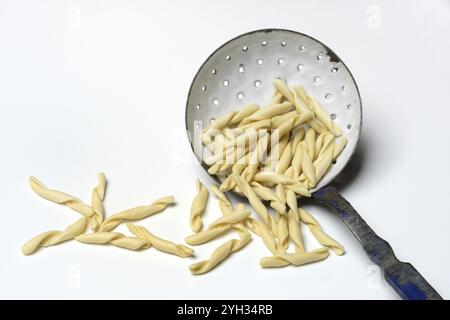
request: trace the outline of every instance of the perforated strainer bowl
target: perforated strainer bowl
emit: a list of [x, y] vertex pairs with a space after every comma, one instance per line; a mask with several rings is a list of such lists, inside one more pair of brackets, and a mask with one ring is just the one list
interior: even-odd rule
[[[273, 79], [278, 78], [285, 79], [290, 86], [300, 84], [304, 86], [307, 92], [320, 101], [343, 130], [348, 139], [348, 143], [334, 165], [321, 180], [313, 191], [319, 189], [330, 182], [344, 167], [356, 148], [360, 134], [362, 118], [361, 100], [357, 86], [349, 70], [338, 56], [329, 48], [313, 38], [297, 32], [275, 29], [255, 31], [241, 35], [224, 44], [211, 55], [200, 68], [191, 86], [186, 107], [186, 125], [189, 138], [192, 146], [199, 126], [206, 127], [218, 116], [243, 107], [249, 103], [256, 103], [265, 106], [274, 93]], [[201, 162], [202, 156], [202, 148], [194, 148], [195, 155]]]
[[319, 202], [324, 203], [339, 215], [360, 242], [370, 258], [384, 270], [385, 278], [403, 299], [441, 299], [439, 295], [411, 264], [402, 262], [397, 259], [388, 243], [376, 235], [350, 204], [331, 186], [327, 186], [342, 170], [350, 159], [356, 148], [359, 139], [362, 122], [362, 111], [361, 100], [356, 83], [349, 70], [339, 57], [328, 47], [316, 39], [294, 31], [275, 29], [264, 29], [243, 34], [227, 42], [212, 53], [200, 68], [194, 79], [190, 88], [186, 108], [186, 128], [189, 140], [196, 156], [207, 170], [207, 166], [202, 161], [203, 149], [199, 137], [202, 128], [207, 127], [219, 116], [241, 108], [250, 103], [256, 103], [264, 107], [270, 101], [274, 91], [273, 80], [279, 78], [285, 80], [289, 86], [300, 84], [330, 112], [331, 116], [343, 130], [343, 134], [348, 138], [348, 143], [332, 167], [313, 190], [313, 198]]

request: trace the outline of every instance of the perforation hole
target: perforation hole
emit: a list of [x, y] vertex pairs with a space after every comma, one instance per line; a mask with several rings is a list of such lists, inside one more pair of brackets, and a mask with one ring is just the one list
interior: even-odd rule
[[224, 80], [223, 82], [223, 86], [228, 87], [229, 85], [229, 81], [228, 80]]
[[331, 93], [326, 93], [324, 97], [325, 97], [325, 100], [330, 101], [332, 98], [333, 97]]
[[320, 76], [315, 76], [313, 80], [316, 85], [319, 85], [320, 84], [322, 80]]
[[201, 105], [199, 104], [198, 104], [195, 106], [196, 110], [200, 110], [201, 109]]
[[238, 72], [241, 73], [241, 74], [245, 72], [245, 66], [242, 64], [240, 64], [238, 68]]
[[257, 63], [258, 65], [262, 65], [263, 63], [263, 61], [260, 57], [258, 60], [257, 58]]
[[301, 45], [300, 44], [299, 49], [302, 53], [303, 52], [306, 50], [305, 46]]
[[351, 124], [348, 124], [347, 127], [348, 131], [349, 130], [352, 128]]
[[336, 73], [339, 71], [339, 68], [335, 66], [333, 68], [332, 66], [331, 72], [335, 74]]
[[254, 82], [254, 86], [258, 88], [261, 86], [261, 81], [257, 80]]
[[245, 96], [243, 92], [239, 92], [237, 93], [237, 97], [239, 100], [243, 100]]
[[217, 70], [216, 69], [212, 69], [211, 72], [214, 76], [217, 72]]
[[246, 52], [247, 50], [248, 52], [248, 46], [244, 46], [242, 49], [242, 51]]
[[346, 106], [347, 110], [351, 110], [352, 109], [352, 105], [350, 104], [349, 104]]
[[337, 118], [336, 114], [332, 113], [330, 116], [331, 120], [335, 120]]
[[215, 106], [218, 106], [220, 103], [218, 98], [214, 98], [212, 101]]
[[215, 122], [215, 118], [211, 118], [210, 121], [211, 125], [212, 124]]
[[201, 89], [202, 91], [206, 91], [207, 89], [207, 88], [204, 84]]
[[261, 44], [263, 46], [265, 46], [269, 43], [267, 41], [263, 41]]
[[281, 44], [282, 47], [285, 47], [287, 43], [285, 42], [287, 41], [282, 41]]
[[227, 55], [229, 56], [227, 56], [224, 58], [228, 61], [231, 60], [231, 56]]
[[284, 65], [285, 63], [285, 59], [283, 58], [279, 58], [278, 61], [278, 65]]
[[305, 67], [303, 64], [299, 64], [297, 67], [297, 70], [301, 72], [304, 71]]

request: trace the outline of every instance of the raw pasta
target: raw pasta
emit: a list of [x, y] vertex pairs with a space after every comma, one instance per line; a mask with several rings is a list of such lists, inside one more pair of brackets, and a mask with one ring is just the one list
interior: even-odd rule
[[104, 245], [109, 244], [123, 248], [133, 250], [137, 250], [146, 249], [151, 247], [151, 243], [145, 240], [135, 237], [128, 237], [121, 233], [117, 232], [105, 232], [102, 231], [88, 234], [82, 234], [74, 238], [80, 242], [90, 244], [99, 244]]
[[205, 210], [208, 198], [209, 193], [205, 186], [198, 180], [196, 182], [197, 194], [194, 199], [191, 206], [190, 221], [191, 229], [195, 232], [199, 232], [202, 228], [202, 216]]
[[185, 241], [191, 245], [198, 245], [209, 241], [213, 239], [224, 232], [224, 231], [228, 230], [236, 224], [245, 220], [249, 217], [250, 213], [247, 209], [243, 210], [237, 210], [220, 218], [208, 226], [207, 230], [192, 235], [187, 237]]
[[138, 238], [147, 241], [148, 245], [153, 247], [161, 251], [182, 257], [189, 257], [194, 255], [194, 250], [188, 247], [181, 244], [176, 244], [172, 242], [158, 237], [153, 234], [145, 228], [141, 226], [134, 225], [128, 222], [127, 226], [128, 230], [132, 233]]
[[[226, 242], [220, 246], [214, 251], [209, 259], [190, 265], [189, 268], [192, 274], [198, 275], [203, 274], [211, 270], [227, 258], [228, 256], [244, 247], [251, 240], [251, 236], [241, 221], [248, 218], [249, 214], [248, 210], [243, 205], [238, 204], [234, 212], [230, 202], [217, 186], [212, 186], [212, 190], [218, 199], [219, 203], [219, 208], [221, 209], [223, 216], [223, 220], [218, 219], [215, 223], [211, 224], [211, 228], [221, 225], [223, 221], [235, 221], [232, 228], [237, 231], [239, 235], [239, 239], [233, 239]], [[233, 220], [230, 218], [241, 215], [242, 219]]]
[[117, 226], [124, 221], [131, 221], [138, 220], [142, 219], [159, 212], [163, 211], [168, 205], [173, 204], [175, 200], [171, 195], [167, 197], [161, 198], [149, 205], [144, 206], [140, 206], [130, 209], [123, 211], [113, 215], [104, 221], [100, 228], [100, 231], [107, 232], [113, 230]]
[[345, 253], [343, 246], [341, 245], [335, 240], [325, 233], [320, 225], [314, 217], [305, 210], [299, 207], [299, 216], [300, 220], [308, 226], [312, 234], [314, 235], [318, 242], [324, 246], [334, 250], [337, 255], [341, 255]]
[[79, 199], [68, 194], [55, 190], [49, 189], [42, 184], [38, 179], [34, 177], [30, 177], [29, 182], [31, 188], [35, 193], [44, 198], [50, 201], [60, 204], [65, 205], [89, 218], [94, 215], [94, 211], [91, 206], [85, 204]]
[[239, 240], [235, 239], [230, 240], [226, 242], [220, 246], [214, 251], [209, 259], [190, 265], [189, 268], [192, 274], [197, 275], [203, 274], [211, 270], [220, 263], [228, 257], [228, 256], [244, 247], [251, 239], [250, 235], [247, 230], [242, 230]]
[[92, 231], [97, 231], [103, 222], [104, 216], [104, 210], [103, 201], [105, 196], [106, 184], [106, 177], [104, 173], [98, 173], [98, 185], [93, 189], [91, 198], [92, 208], [94, 212], [94, 216], [91, 219], [90, 223]]
[[328, 248], [318, 248], [320, 249], [313, 250], [309, 252], [287, 253], [275, 255], [271, 257], [265, 257], [260, 260], [260, 264], [263, 268], [280, 267], [291, 265], [299, 266], [310, 263], [315, 262], [326, 259], [329, 255]]
[[22, 251], [24, 255], [29, 255], [33, 253], [40, 247], [47, 247], [55, 245], [74, 238], [79, 235], [85, 232], [88, 223], [88, 219], [86, 217], [82, 217], [73, 224], [69, 226], [63, 231], [49, 231], [36, 236], [30, 240], [25, 243], [22, 247]]

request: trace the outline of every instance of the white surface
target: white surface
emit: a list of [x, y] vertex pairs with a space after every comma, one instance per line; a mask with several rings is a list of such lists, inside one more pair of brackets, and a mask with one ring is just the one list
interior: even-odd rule
[[[396, 294], [382, 281], [377, 281], [376, 270], [345, 226], [327, 210], [314, 205], [309, 206], [326, 230], [346, 246], [347, 252], [342, 258], [332, 255], [324, 262], [298, 268], [263, 270], [258, 265], [259, 258], [267, 254], [261, 241], [255, 237], [250, 245], [208, 275], [192, 277], [187, 268], [192, 261], [150, 250], [136, 253], [113, 247], [88, 246], [73, 242], [43, 250], [28, 258], [21, 255], [20, 246], [35, 234], [51, 229], [61, 229], [78, 218], [78, 214], [34, 196], [27, 185], [28, 176], [35, 175], [48, 185], [74, 194], [88, 201], [98, 171], [105, 171], [110, 182], [105, 207], [111, 213], [170, 194], [176, 195], [179, 205], [142, 222], [157, 234], [178, 241], [189, 235], [188, 214], [196, 177], [210, 184], [210, 179], [190, 157], [190, 150], [184, 130], [184, 105], [190, 82], [204, 59], [222, 43], [241, 33], [265, 27], [287, 28], [304, 32], [324, 42], [341, 56], [356, 78], [362, 95], [364, 111], [363, 136], [358, 157], [360, 169], [342, 191], [376, 231], [390, 242], [399, 258], [413, 263], [444, 297], [450, 297], [449, 269], [450, 217], [448, 206], [448, 183], [450, 176], [448, 85], [450, 46], [448, 39], [450, 28], [450, 1], [225, 1], [75, 1], [1, 1], [0, 6], [0, 121], [2, 224], [0, 235], [0, 298], [308, 298], [397, 299]], [[223, 239], [197, 249], [199, 259], [207, 258], [213, 248]], [[212, 200], [207, 220], [218, 216], [216, 205]]]

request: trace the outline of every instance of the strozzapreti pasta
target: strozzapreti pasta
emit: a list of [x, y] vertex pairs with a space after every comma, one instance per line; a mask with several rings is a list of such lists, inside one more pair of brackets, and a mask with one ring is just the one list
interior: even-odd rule
[[[269, 268], [302, 265], [326, 259], [331, 249], [338, 255], [344, 254], [344, 247], [326, 233], [314, 217], [299, 205], [299, 197], [310, 197], [312, 189], [316, 187], [345, 147], [348, 140], [325, 108], [299, 84], [291, 88], [282, 79], [274, 79], [275, 92], [268, 105], [262, 108], [255, 104], [249, 104], [240, 111], [233, 111], [217, 118], [209, 127], [202, 130], [201, 141], [208, 152], [203, 159], [209, 167], [208, 172], [216, 176], [222, 183], [210, 187], [222, 215], [203, 229], [203, 218], [209, 197], [209, 191], [200, 181], [196, 180], [196, 193], [190, 206], [189, 225], [194, 233], [184, 238], [187, 245], [198, 246], [228, 234], [238, 234], [237, 238], [225, 241], [216, 248], [207, 259], [189, 265], [191, 274], [199, 275], [209, 272], [222, 263], [229, 257], [246, 246], [252, 239], [251, 232], [261, 238], [270, 255], [259, 260], [262, 268]], [[141, 220], [162, 211], [175, 202], [174, 196], [162, 197], [148, 205], [139, 206], [105, 217], [104, 201], [107, 181], [104, 174], [100, 173], [97, 178], [99, 183], [92, 189], [90, 205], [67, 193], [47, 188], [37, 178], [31, 177], [29, 182], [33, 192], [46, 199], [66, 206], [83, 215], [80, 219], [62, 231], [50, 231], [37, 235], [22, 246], [22, 252], [27, 256], [42, 247], [48, 247], [73, 239], [81, 243], [114, 246], [137, 251], [151, 248], [183, 258], [194, 257], [194, 250], [183, 244], [179, 244], [156, 236], [146, 228], [129, 222]], [[233, 206], [226, 193], [233, 191], [246, 198], [255, 213], [255, 218], [247, 206], [240, 202]], [[310, 250], [304, 243], [303, 224], [321, 247]], [[130, 235], [114, 230], [125, 223]]]
[[[261, 237], [273, 256], [261, 259], [261, 267], [277, 267], [289, 265], [299, 265], [325, 259], [328, 255], [328, 247], [340, 255], [344, 253], [343, 247], [326, 233], [309, 213], [298, 205], [298, 196], [311, 197], [311, 191], [319, 182], [327, 172], [346, 145], [347, 139], [325, 108], [300, 85], [290, 88], [282, 79], [274, 79], [275, 94], [267, 107], [255, 109], [253, 113], [237, 122], [230, 121], [236, 114], [235, 110], [221, 117], [210, 127], [203, 130], [202, 140], [220, 145], [218, 149], [207, 148], [210, 152], [207, 163], [210, 167], [209, 174], [216, 174], [221, 182], [220, 190], [225, 192], [233, 190], [247, 198], [259, 219], [248, 217], [245, 222], [245, 226]], [[305, 247], [300, 224], [305, 224], [322, 247], [309, 252]], [[295, 252], [289, 252], [289, 242], [293, 244]], [[272, 214], [266, 204], [276, 212]], [[218, 230], [215, 236], [220, 234]]]

